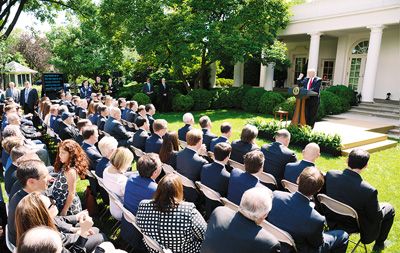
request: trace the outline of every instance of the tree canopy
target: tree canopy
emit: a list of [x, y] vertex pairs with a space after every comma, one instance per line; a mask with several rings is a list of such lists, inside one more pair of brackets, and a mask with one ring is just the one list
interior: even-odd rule
[[100, 13], [103, 33], [105, 33], [109, 41], [118, 41], [135, 48], [141, 56], [141, 61], [155, 68], [169, 64], [171, 69], [183, 82], [189, 91], [191, 89], [186, 77], [188, 68], [197, 67], [197, 74], [194, 81], [194, 88], [203, 88], [203, 78], [209, 66], [215, 61], [229, 57], [233, 64], [243, 60], [243, 56], [271, 48], [274, 42], [278, 29], [284, 29], [289, 21], [289, 7], [284, 0], [202, 0], [134, 0], [130, 1], [108, 0], [103, 0]]

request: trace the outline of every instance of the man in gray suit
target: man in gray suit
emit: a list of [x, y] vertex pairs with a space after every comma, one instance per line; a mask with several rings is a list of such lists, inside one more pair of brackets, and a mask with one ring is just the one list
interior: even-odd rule
[[9, 84], [9, 88], [6, 91], [6, 98], [11, 97], [12, 97], [15, 103], [19, 103], [20, 99], [20, 90], [15, 88], [15, 86], [14, 82], [10, 82]]

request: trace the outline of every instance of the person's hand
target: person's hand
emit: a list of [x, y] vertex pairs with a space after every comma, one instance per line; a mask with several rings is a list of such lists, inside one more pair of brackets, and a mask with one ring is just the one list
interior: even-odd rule
[[92, 227], [94, 223], [91, 217], [88, 217], [84, 220], [81, 216], [81, 220], [80, 218], [79, 222], [81, 230], [81, 236], [85, 238], [88, 236], [89, 232], [89, 231]]
[[86, 218], [87, 217], [89, 217], [88, 211], [86, 210], [84, 210], [82, 211], [77, 214], [76, 213], [77, 219], [78, 220], [80, 220], [82, 217], [84, 221]]
[[29, 113], [24, 116], [26, 117], [33, 117], [33, 114], [31, 113]]
[[67, 215], [67, 211], [62, 210], [59, 215], [62, 216], [66, 216]]
[[207, 148], [205, 144], [202, 144], [200, 150], [199, 149], [199, 154], [203, 156], [207, 156]]
[[55, 178], [53, 177], [52, 176], [49, 180], [49, 182], [53, 183], [54, 181], [55, 183]]
[[304, 74], [302, 73], [300, 73], [298, 79], [302, 79], [304, 76]]
[[41, 132], [37, 132], [36, 135], [38, 137], [42, 136]]

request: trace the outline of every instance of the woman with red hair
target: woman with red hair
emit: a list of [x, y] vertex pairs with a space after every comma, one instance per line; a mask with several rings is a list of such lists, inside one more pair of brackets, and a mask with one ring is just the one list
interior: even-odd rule
[[84, 179], [89, 165], [89, 161], [86, 154], [79, 145], [78, 143], [73, 140], [68, 139], [59, 143], [56, 161], [54, 167], [58, 175], [53, 185], [53, 190], [52, 195], [56, 202], [57, 207], [61, 216], [72, 215], [79, 213], [82, 209], [80, 200], [76, 192], [76, 182], [79, 176]]

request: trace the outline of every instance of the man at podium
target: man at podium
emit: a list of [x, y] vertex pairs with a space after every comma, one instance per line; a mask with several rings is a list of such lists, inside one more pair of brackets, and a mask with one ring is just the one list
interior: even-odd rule
[[312, 96], [307, 99], [305, 103], [305, 110], [306, 124], [312, 127], [313, 128], [316, 121], [317, 115], [318, 107], [320, 103], [320, 97], [319, 92], [322, 81], [322, 79], [316, 76], [316, 72], [315, 69], [308, 69], [307, 72], [307, 78], [306, 76], [303, 80], [304, 75], [301, 72], [297, 80], [297, 83], [299, 87], [304, 87], [305, 89], [313, 91], [318, 93], [318, 95], [316, 96]]

